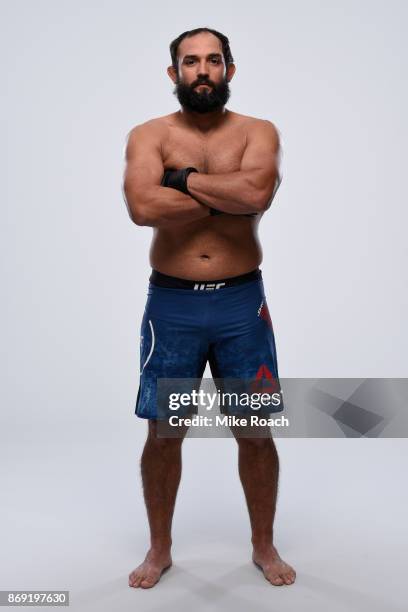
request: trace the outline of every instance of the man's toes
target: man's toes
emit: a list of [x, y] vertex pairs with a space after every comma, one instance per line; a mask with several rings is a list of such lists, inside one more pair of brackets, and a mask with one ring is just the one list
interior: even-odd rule
[[292, 583], [295, 581], [296, 577], [296, 573], [292, 568], [287, 575]]
[[143, 576], [137, 573], [132, 573], [129, 578], [129, 586], [137, 588], [138, 587], [139, 587], [141, 581], [143, 577]]
[[276, 575], [272, 577], [271, 576], [270, 581], [275, 585], [282, 585], [284, 582], [281, 576], [276, 576]]
[[142, 588], [150, 588], [154, 586], [158, 580], [159, 579], [155, 576], [148, 576], [144, 578], [141, 580], [140, 585]]
[[286, 584], [291, 584], [295, 581], [295, 577], [296, 575], [293, 569], [291, 568], [286, 571], [281, 573], [281, 576]]

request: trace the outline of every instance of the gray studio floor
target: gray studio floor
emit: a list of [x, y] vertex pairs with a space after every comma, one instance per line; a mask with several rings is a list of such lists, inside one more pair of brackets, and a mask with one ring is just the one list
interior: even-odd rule
[[260, 571], [250, 562], [249, 529], [244, 500], [236, 469], [236, 447], [233, 439], [186, 439], [183, 458], [184, 470], [174, 521], [174, 567], [164, 575], [159, 585], [149, 591], [128, 588], [127, 575], [143, 558], [147, 544], [146, 521], [140, 486], [138, 464], [146, 424], [131, 416], [116, 422], [65, 421], [54, 425], [39, 422], [35, 427], [3, 430], [1, 438], [1, 589], [69, 589], [72, 610], [96, 611], [129, 610], [250, 610], [310, 610], [390, 612], [406, 610], [408, 553], [406, 476], [407, 468], [407, 440], [303, 439], [277, 440], [281, 461], [281, 476], [275, 540], [282, 557], [297, 569], [297, 582], [292, 586], [274, 587], [265, 581]]

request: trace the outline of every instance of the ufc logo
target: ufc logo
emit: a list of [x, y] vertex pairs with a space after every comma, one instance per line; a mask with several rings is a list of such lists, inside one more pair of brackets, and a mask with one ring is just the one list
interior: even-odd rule
[[194, 290], [211, 290], [218, 289], [224, 285], [225, 285], [225, 282], [222, 282], [218, 283], [205, 283], [199, 284], [201, 283], [196, 283], [194, 286]]

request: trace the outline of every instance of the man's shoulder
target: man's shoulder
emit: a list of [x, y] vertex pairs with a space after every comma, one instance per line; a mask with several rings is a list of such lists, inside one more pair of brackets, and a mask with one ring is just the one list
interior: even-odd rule
[[275, 148], [279, 150], [281, 143], [281, 134], [275, 123], [268, 119], [267, 119], [245, 115], [240, 115], [244, 126], [244, 130], [246, 134], [247, 142], [248, 143], [252, 141], [255, 142], [261, 140], [267, 142], [272, 143]]
[[241, 117], [245, 118], [247, 124], [249, 128], [268, 129], [275, 132], [277, 135], [279, 131], [275, 123], [268, 119], [267, 119], [245, 115], [241, 115]]
[[128, 133], [128, 139], [133, 138], [145, 137], [148, 138], [161, 140], [166, 134], [169, 128], [171, 122], [172, 114], [152, 118], [136, 125], [131, 128]]

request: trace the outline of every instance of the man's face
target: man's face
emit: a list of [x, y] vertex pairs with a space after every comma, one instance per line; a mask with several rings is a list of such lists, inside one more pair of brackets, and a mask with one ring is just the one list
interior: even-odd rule
[[217, 110], [223, 107], [230, 97], [230, 93], [221, 41], [215, 36], [210, 33], [202, 33], [189, 38], [185, 38], [181, 43], [178, 50], [178, 70], [174, 92], [178, 99], [181, 106], [191, 111], [202, 113], [206, 113]]

